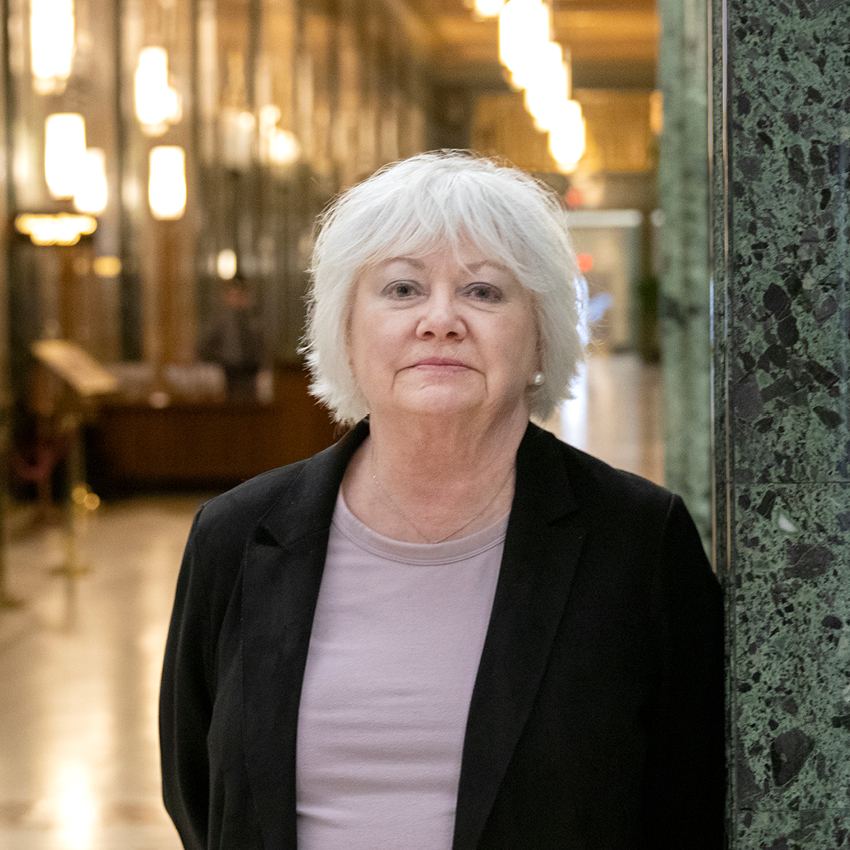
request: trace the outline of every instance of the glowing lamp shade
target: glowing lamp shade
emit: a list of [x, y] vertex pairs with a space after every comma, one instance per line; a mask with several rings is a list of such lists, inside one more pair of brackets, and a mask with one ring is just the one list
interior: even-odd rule
[[87, 148], [83, 165], [74, 196], [74, 207], [79, 212], [100, 215], [106, 208], [108, 196], [105, 155], [103, 150], [99, 148]]
[[53, 197], [59, 199], [72, 198], [75, 194], [80, 176], [83, 170], [86, 155], [85, 124], [82, 115], [75, 113], [56, 113], [48, 116], [45, 123], [45, 175], [49, 190]]
[[525, 83], [525, 103], [527, 111], [533, 116], [536, 129], [548, 132], [556, 123], [564, 104], [569, 98], [569, 80], [568, 67], [563, 58], [561, 46], [550, 41], [540, 53], [532, 75]]
[[514, 84], [521, 88], [524, 84], [523, 79], [533, 74], [540, 52], [550, 40], [551, 22], [548, 7], [539, 0], [509, 0], [500, 11], [498, 31], [500, 61], [512, 73]]
[[277, 129], [270, 140], [269, 149], [269, 159], [271, 164], [284, 167], [294, 164], [299, 158], [301, 154], [301, 145], [293, 132]]
[[217, 256], [217, 272], [219, 277], [224, 280], [230, 280], [235, 277], [237, 270], [237, 257], [235, 253], [232, 249], [224, 249], [219, 252]]
[[134, 78], [134, 91], [136, 115], [148, 135], [161, 135], [166, 131], [168, 123], [178, 123], [182, 114], [182, 107], [179, 93], [169, 85], [168, 58], [166, 50], [160, 47], [147, 47], [141, 50]]
[[70, 75], [75, 45], [75, 21], [73, 0], [30, 0], [30, 28], [31, 62], [34, 90], [41, 95], [62, 92]]
[[281, 111], [277, 106], [269, 104], [259, 109], [259, 151], [260, 161], [264, 164], [285, 168], [294, 164], [301, 157], [301, 146], [296, 136], [290, 131], [281, 129], [277, 124], [281, 117]]
[[496, 17], [505, 3], [505, 0], [474, 0], [473, 8], [478, 16], [482, 18], [487, 18]]
[[549, 149], [562, 172], [567, 173], [574, 171], [585, 150], [586, 141], [585, 126], [580, 105], [577, 101], [571, 100], [566, 102], [557, 122], [549, 132]]
[[160, 220], [172, 220], [181, 218], [185, 209], [187, 197], [187, 191], [185, 169], [185, 154], [183, 148], [176, 146], [157, 146], [150, 150], [148, 195], [151, 210], [154, 217]]

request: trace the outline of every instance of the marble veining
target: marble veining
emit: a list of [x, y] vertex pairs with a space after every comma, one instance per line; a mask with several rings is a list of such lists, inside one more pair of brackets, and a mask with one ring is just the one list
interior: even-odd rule
[[850, 6], [843, 0], [720, 0], [714, 3], [714, 221], [724, 232], [715, 236], [715, 270], [722, 321], [715, 324], [716, 429], [719, 530], [729, 529], [726, 555], [730, 666], [730, 845], [735, 850], [835, 850], [850, 847], [850, 467], [847, 386], [850, 139]]
[[850, 14], [846, 3], [784, 3], [730, 2], [729, 132], [731, 137], [732, 281], [730, 296], [734, 351], [729, 361], [731, 402], [735, 432], [735, 477], [739, 482], [847, 480], [849, 431], [846, 402], [848, 241], [847, 191], [850, 178], [850, 102], [847, 36]]

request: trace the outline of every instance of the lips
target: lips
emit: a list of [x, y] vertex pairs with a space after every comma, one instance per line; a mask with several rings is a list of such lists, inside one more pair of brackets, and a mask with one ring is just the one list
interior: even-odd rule
[[468, 368], [465, 363], [452, 358], [428, 357], [420, 360], [413, 364], [413, 368], [424, 367], [441, 367]]

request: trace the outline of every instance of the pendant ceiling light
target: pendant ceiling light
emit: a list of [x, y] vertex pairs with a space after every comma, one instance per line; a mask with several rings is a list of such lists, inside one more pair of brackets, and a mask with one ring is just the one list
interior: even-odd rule
[[585, 126], [579, 102], [571, 99], [572, 86], [570, 54], [551, 38], [552, 21], [550, 6], [540, 0], [509, 0], [499, 10], [499, 59], [509, 72], [512, 86], [524, 90], [525, 107], [534, 120], [536, 130], [549, 132], [549, 149], [560, 170], [569, 173], [575, 169], [585, 149]]
[[30, 0], [30, 28], [31, 68], [33, 76], [33, 89], [40, 94], [57, 94], [63, 91], [70, 76], [75, 46], [75, 21], [73, 0]]
[[99, 215], [104, 212], [107, 204], [108, 196], [105, 153], [101, 148], [86, 148], [82, 169], [74, 194], [74, 207], [78, 212]]
[[478, 17], [484, 19], [498, 16], [501, 9], [505, 4], [505, 0], [474, 0], [471, 5], [472, 8]]
[[45, 123], [45, 176], [50, 194], [57, 199], [71, 199], [75, 194], [83, 168], [86, 154], [85, 123], [82, 115], [75, 113], [57, 113], [47, 116]]
[[149, 188], [148, 192], [150, 208], [154, 217], [159, 220], [175, 220], [181, 218], [185, 210], [187, 195], [185, 167], [185, 152], [181, 146], [156, 146], [150, 150], [149, 169]]
[[165, 133], [169, 125], [177, 123], [183, 115], [180, 94], [169, 84], [168, 57], [166, 50], [161, 47], [145, 47], [140, 53], [137, 67], [134, 77], [134, 89], [136, 114], [144, 132], [151, 136], [158, 136]]

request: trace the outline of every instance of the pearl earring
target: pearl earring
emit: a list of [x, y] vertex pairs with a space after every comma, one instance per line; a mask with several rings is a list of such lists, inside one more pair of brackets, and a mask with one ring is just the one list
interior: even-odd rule
[[545, 378], [544, 374], [539, 371], [534, 374], [532, 381], [533, 385], [538, 387], [543, 385]]

